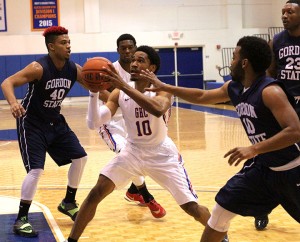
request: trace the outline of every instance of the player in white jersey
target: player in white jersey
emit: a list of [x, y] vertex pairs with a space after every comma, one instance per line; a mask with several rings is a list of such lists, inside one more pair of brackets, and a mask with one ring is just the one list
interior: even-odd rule
[[[96, 184], [92, 189], [82, 205], [68, 239], [69, 242], [76, 242], [79, 238], [87, 225], [94, 218], [98, 204], [109, 194], [115, 189], [123, 188], [135, 176], [149, 176], [164, 188], [170, 192], [182, 209], [205, 226], [211, 214], [206, 207], [202, 206], [197, 203], [197, 196], [192, 187], [186, 171], [183, 165], [183, 160], [174, 143], [167, 135], [167, 126], [164, 119], [164, 114], [166, 114], [171, 107], [172, 103], [172, 95], [166, 92], [145, 92], [144, 89], [152, 84], [140, 76], [141, 71], [148, 69], [156, 73], [160, 66], [160, 60], [159, 56], [155, 50], [148, 46], [139, 46], [135, 52], [130, 66], [132, 83], [128, 84], [119, 76], [115, 70], [107, 70], [109, 75], [100, 74], [117, 88], [111, 94], [106, 104], [100, 107], [98, 103], [98, 93], [90, 93], [87, 122], [90, 129], [96, 128], [110, 120], [119, 106], [122, 110], [128, 134], [127, 139], [127, 143], [117, 156], [112, 159], [102, 170]], [[151, 208], [155, 201], [145, 201], [152, 213], [160, 213]]]
[[[121, 149], [125, 146], [127, 133], [122, 113], [119, 107], [115, 114], [110, 121], [100, 126], [99, 131], [100, 136], [110, 149], [115, 153], [119, 153]], [[136, 40], [132, 35], [128, 34], [121, 34], [117, 40], [117, 50], [119, 54], [119, 59], [115, 62], [113, 64], [116, 70], [125, 82], [130, 82], [130, 65], [132, 56], [136, 49]], [[144, 199], [144, 197], [149, 197], [150, 199], [154, 199], [153, 195], [149, 193], [145, 183], [145, 180], [143, 176], [139, 176], [137, 177], [133, 177], [131, 185], [126, 192], [124, 197], [127, 201], [131, 202], [135, 202], [139, 205], [146, 206]], [[101, 101], [100, 104], [103, 105], [107, 100], [110, 93], [113, 89], [113, 88], [108, 91], [102, 91], [99, 96]], [[143, 186], [142, 193], [141, 195], [136, 186]], [[165, 211], [159, 215], [163, 217], [165, 215]]]

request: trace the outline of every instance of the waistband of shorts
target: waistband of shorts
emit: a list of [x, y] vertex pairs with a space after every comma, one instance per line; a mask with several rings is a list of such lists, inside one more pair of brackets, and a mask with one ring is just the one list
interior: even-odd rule
[[276, 171], [285, 171], [290, 170], [298, 166], [300, 166], [300, 156], [298, 156], [298, 157], [286, 164], [282, 166], [276, 167], [269, 167], [271, 170]]
[[154, 149], [157, 147], [161, 147], [163, 144], [169, 140], [171, 139], [167, 136], [166, 138], [159, 143], [155, 144], [151, 143], [153, 144], [149, 143], [151, 144], [145, 143], [133, 143], [128, 140], [127, 139], [127, 143], [133, 147], [137, 148], [141, 148]]

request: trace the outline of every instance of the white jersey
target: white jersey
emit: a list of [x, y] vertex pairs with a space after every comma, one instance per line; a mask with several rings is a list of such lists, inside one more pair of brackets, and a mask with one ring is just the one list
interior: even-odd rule
[[[131, 73], [129, 73], [123, 69], [119, 62], [120, 61], [117, 61], [113, 63], [113, 64], [115, 68], [118, 72], [119, 74], [126, 83], [130, 82], [131, 75], [129, 74]], [[120, 109], [121, 108], [118, 108], [115, 114], [112, 118], [112, 120], [114, 120], [122, 118], [122, 113]]]
[[[127, 134], [125, 124], [124, 122], [122, 113], [120, 108], [118, 108], [115, 114], [109, 122], [99, 127], [99, 133], [101, 137], [111, 150], [117, 153], [123, 148], [126, 142], [126, 138]], [[118, 60], [112, 64], [118, 72], [124, 81], [129, 82], [130, 82], [130, 77], [131, 77], [130, 73], [129, 73], [123, 69]], [[103, 106], [103, 102], [100, 99], [99, 103]]]
[[[131, 98], [127, 94], [120, 90], [118, 102], [123, 114], [124, 119], [127, 129], [127, 143], [113, 159], [102, 169], [101, 174], [110, 179], [115, 185], [117, 190], [123, 188], [135, 177], [149, 176], [155, 181], [170, 192], [180, 206], [189, 202], [197, 202], [197, 195], [193, 189], [192, 185], [184, 166], [184, 162], [174, 143], [167, 135], [167, 122], [170, 116], [171, 106], [164, 116], [158, 118], [144, 110]], [[142, 94], [152, 97], [157, 94], [153, 92], [146, 92]], [[135, 82], [130, 82], [129, 85], [134, 86]]]
[[[139, 145], [157, 145], [161, 143], [166, 139], [168, 130], [167, 126], [167, 122], [170, 115], [170, 110], [164, 115], [158, 118], [153, 115], [149, 113], [138, 105], [135, 101], [122, 91], [120, 90], [119, 98], [118, 102], [123, 114], [127, 130], [127, 141], [134, 144]], [[156, 93], [147, 91], [142, 94], [152, 97], [156, 95]], [[131, 82], [128, 84], [134, 87], [135, 83]]]

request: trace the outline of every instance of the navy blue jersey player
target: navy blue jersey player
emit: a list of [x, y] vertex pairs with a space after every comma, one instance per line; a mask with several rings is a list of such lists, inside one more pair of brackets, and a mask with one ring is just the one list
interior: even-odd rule
[[300, 0], [290, 0], [283, 6], [281, 18], [283, 23], [284, 29], [283, 31], [273, 36], [275, 37], [270, 41], [270, 45], [273, 52], [273, 58], [272, 63], [268, 71], [268, 75], [278, 79], [278, 80], [282, 80], [288, 91], [292, 95], [293, 95], [296, 101], [296, 111], [300, 117], [300, 50]]
[[271, 62], [271, 50], [267, 42], [259, 37], [247, 36], [239, 40], [234, 51], [230, 69], [232, 80], [227, 82], [220, 88], [211, 90], [204, 90], [171, 86], [163, 83], [156, 78], [154, 74], [148, 71], [144, 72], [144, 76], [150, 80], [155, 87], [145, 90], [160, 91], [166, 91], [190, 102], [202, 104], [208, 104], [224, 102], [231, 100], [237, 111], [247, 135], [252, 144], [247, 147], [236, 147], [227, 152], [224, 157], [229, 157], [228, 164], [237, 166], [241, 161], [246, 160], [242, 169], [227, 182], [216, 195], [216, 204], [212, 211], [212, 214], [202, 235], [201, 242], [212, 242], [221, 241], [228, 229], [231, 221], [236, 215], [249, 216], [256, 216], [269, 213], [280, 204], [294, 219], [300, 223], [300, 152], [297, 144], [300, 140], [300, 123], [293, 106], [295, 101], [287, 92], [281, 82], [266, 76], [266, 70]]
[[[71, 163], [68, 174], [68, 184], [65, 198], [61, 202], [58, 207], [59, 211], [69, 216], [74, 220], [77, 214], [78, 206], [75, 200], [76, 193], [82, 174], [87, 159], [87, 155], [74, 132], [69, 127], [64, 117], [60, 113], [62, 102], [76, 81], [81, 82], [81, 67], [73, 62], [69, 60], [70, 54], [70, 40], [68, 34], [68, 30], [59, 26], [47, 28], [43, 33], [48, 51], [47, 55], [31, 63], [18, 72], [4, 80], [1, 86], [4, 94], [10, 106], [12, 114], [16, 119], [18, 138], [20, 151], [27, 174], [23, 182], [21, 190], [21, 198], [18, 215], [13, 228], [14, 233], [26, 237], [34, 237], [38, 235], [28, 220], [28, 214], [30, 206], [36, 192], [39, 179], [43, 172], [45, 163], [46, 151], [59, 167]], [[28, 83], [27, 93], [21, 103], [18, 102], [14, 93], [14, 88]]]
[[[284, 29], [283, 31], [275, 35], [269, 44], [273, 52], [272, 51], [273, 56], [271, 64], [267, 71], [267, 75], [279, 80], [283, 82], [288, 92], [295, 98], [296, 102], [295, 108], [299, 118], [300, 118], [300, 58], [299, 60], [300, 52], [300, 0], [290, 0], [283, 6], [281, 14], [281, 18], [283, 23]], [[265, 228], [268, 222], [268, 215], [261, 215], [255, 218], [255, 225], [257, 229], [261, 228], [261, 229]]]

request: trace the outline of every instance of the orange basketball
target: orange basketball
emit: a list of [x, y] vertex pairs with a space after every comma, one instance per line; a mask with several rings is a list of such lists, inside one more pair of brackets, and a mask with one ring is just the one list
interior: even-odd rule
[[89, 59], [88, 59], [82, 68], [81, 75], [83, 80], [84, 86], [88, 89], [92, 91], [106, 90], [111, 87], [111, 85], [103, 81], [102, 77], [100, 75], [101, 72], [105, 74], [108, 74], [104, 71], [100, 70], [104, 68], [102, 67], [106, 67], [107, 69], [111, 69], [108, 67], [108, 63], [112, 63], [109, 60], [103, 57], [94, 57]]

